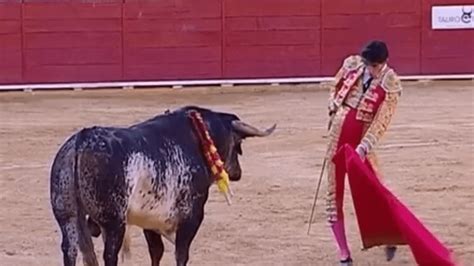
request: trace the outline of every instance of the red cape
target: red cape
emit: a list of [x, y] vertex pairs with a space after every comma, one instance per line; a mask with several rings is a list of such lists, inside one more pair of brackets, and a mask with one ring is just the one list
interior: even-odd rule
[[353, 201], [364, 249], [367, 249], [375, 246], [391, 244], [408, 244], [418, 265], [435, 266], [450, 266], [455, 264], [452, 260], [450, 252], [433, 234], [429, 232], [426, 228], [410, 211], [404, 204], [400, 201], [386, 188], [381, 183], [368, 163], [363, 162], [353, 148], [348, 145], [344, 145], [333, 158], [333, 162], [338, 165], [345, 168], [348, 175]]

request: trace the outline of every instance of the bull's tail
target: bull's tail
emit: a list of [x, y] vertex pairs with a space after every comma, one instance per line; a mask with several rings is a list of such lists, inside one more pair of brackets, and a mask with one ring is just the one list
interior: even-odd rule
[[80, 196], [78, 192], [78, 183], [79, 175], [78, 166], [81, 144], [83, 140], [83, 133], [85, 129], [84, 129], [77, 133], [75, 144], [74, 166], [74, 170], [73, 170], [76, 194], [77, 206], [77, 213], [78, 217], [77, 221], [78, 233], [78, 238], [79, 248], [81, 252], [83, 257], [83, 261], [85, 266], [99, 266], [99, 265], [94, 249], [94, 245], [92, 241], [92, 236], [90, 231], [87, 225], [86, 218], [86, 214], [81, 201]]
[[81, 211], [79, 211], [78, 224], [78, 236], [79, 248], [83, 256], [84, 266], [99, 266], [99, 264], [94, 250], [94, 246], [92, 241], [92, 237], [86, 223], [86, 218], [85, 214]]

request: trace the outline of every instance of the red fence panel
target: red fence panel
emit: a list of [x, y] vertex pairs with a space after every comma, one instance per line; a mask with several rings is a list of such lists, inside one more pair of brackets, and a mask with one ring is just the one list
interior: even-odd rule
[[156, 1], [139, 1], [127, 0], [124, 4], [124, 75], [126, 80], [151, 80], [219, 78], [222, 74], [221, 65], [221, 44], [222, 40], [221, 17], [221, 0], [204, 0], [198, 1], [190, 0], [174, 1], [170, 0]]
[[106, 3], [84, 3], [80, 1], [63, 2], [39, 1], [31, 0], [23, 6], [24, 32], [24, 54], [25, 58], [24, 73], [24, 82], [66, 82], [120, 80], [122, 76], [122, 9], [120, 0], [115, 1], [110, 0]]
[[362, 46], [372, 39], [380, 39], [386, 41], [390, 51], [390, 64], [401, 74], [417, 74], [420, 70], [420, 42], [421, 2], [410, 0], [389, 0], [385, 1], [375, 0], [322, 0], [322, 55], [323, 61], [322, 74], [325, 76], [334, 74], [342, 62], [343, 58], [350, 54], [359, 53]]
[[474, 73], [474, 36], [471, 29], [457, 30], [431, 30], [431, 5], [466, 4], [463, 0], [263, 0], [160, 0], [0, 0], [0, 84], [20, 83], [140, 80], [172, 80], [228, 78], [263, 78], [317, 76], [329, 76], [334, 74], [345, 56], [359, 52], [362, 46], [371, 39], [381, 39], [387, 41], [390, 51], [390, 64], [401, 74], [443, 74]]
[[231, 0], [224, 0], [224, 77], [229, 78], [315, 76], [320, 75], [320, 5], [318, 0], [262, 0], [258, 1], [246, 0], [235, 1]]
[[21, 82], [22, 78], [22, 51], [21, 28], [21, 1], [4, 1], [0, 2], [0, 83], [14, 83]]
[[435, 6], [444, 5], [462, 5], [470, 1], [458, 0], [423, 0], [423, 21], [421, 30], [422, 34], [421, 72], [421, 74], [459, 74], [474, 73], [474, 34], [473, 29], [465, 29], [433, 30], [431, 24], [431, 8], [434, 4]]

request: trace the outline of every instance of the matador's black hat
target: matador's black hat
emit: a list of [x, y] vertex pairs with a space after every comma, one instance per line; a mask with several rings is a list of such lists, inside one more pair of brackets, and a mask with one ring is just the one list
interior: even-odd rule
[[384, 63], [388, 58], [389, 54], [387, 46], [383, 41], [382, 41], [375, 40], [370, 42], [362, 49], [361, 54], [362, 58], [368, 63], [371, 64], [375, 64]]

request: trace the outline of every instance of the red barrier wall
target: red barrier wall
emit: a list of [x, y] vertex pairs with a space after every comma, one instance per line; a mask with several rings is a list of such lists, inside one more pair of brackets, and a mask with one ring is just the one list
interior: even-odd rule
[[474, 30], [431, 30], [431, 6], [436, 5], [452, 5], [473, 4], [473, 1], [459, 0], [423, 0], [422, 7], [423, 15], [421, 28], [422, 40], [422, 44], [421, 65], [423, 74], [454, 74], [462, 72], [465, 73], [474, 73]]
[[126, 0], [124, 4], [123, 23], [124, 53], [124, 79], [131, 80], [149, 79], [154, 80], [175, 79], [197, 79], [220, 78], [222, 74], [222, 4], [222, 0], [164, 0], [149, 2], [133, 0]]
[[380, 38], [388, 43], [391, 54], [390, 62], [400, 74], [445, 74], [474, 73], [474, 63], [472, 49], [474, 42], [473, 30], [431, 30], [431, 6], [443, 4], [468, 4], [460, 0], [260, 0], [168, 0], [154, 1], [132, 0], [52, 0], [0, 0], [0, 84], [56, 82], [143, 80], [293, 77], [333, 75], [344, 57], [351, 53], [356, 53], [369, 39]]
[[231, 78], [263, 77], [302, 76], [316, 76], [320, 74], [321, 59], [320, 48], [320, 26], [321, 12], [319, 0], [238, 0], [224, 0], [224, 65], [224, 77]]
[[107, 4], [55, 3], [43, 3], [37, 0], [27, 0], [23, 5], [23, 80], [30, 83], [45, 82], [76, 81], [95, 81], [120, 79], [122, 75], [122, 5], [120, 1], [111, 1]]
[[421, 74], [420, 59], [421, 34], [420, 30], [421, 18], [421, 1], [409, 0], [387, 0], [383, 1], [377, 0], [322, 0], [322, 48], [323, 62], [322, 75], [332, 75], [344, 57], [351, 53], [358, 53], [364, 43], [373, 38], [385, 40], [390, 50], [390, 62], [401, 74]]
[[0, 83], [13, 83], [22, 81], [22, 43], [21, 28], [22, 21], [21, 8], [21, 4], [10, 1], [12, 2], [0, 3]]

